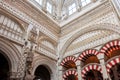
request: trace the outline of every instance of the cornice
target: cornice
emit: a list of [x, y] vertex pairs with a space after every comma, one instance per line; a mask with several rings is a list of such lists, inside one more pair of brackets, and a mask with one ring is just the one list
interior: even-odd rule
[[42, 32], [47, 35], [51, 38], [57, 42], [58, 40], [58, 36], [55, 35], [51, 32], [44, 26], [40, 24], [39, 23], [28, 16], [14, 7], [13, 7], [7, 3], [2, 0], [0, 2], [0, 7], [5, 10], [12, 14], [14, 14], [14, 17], [15, 15], [18, 19], [19, 18], [27, 23], [31, 24], [35, 27], [36, 27]]

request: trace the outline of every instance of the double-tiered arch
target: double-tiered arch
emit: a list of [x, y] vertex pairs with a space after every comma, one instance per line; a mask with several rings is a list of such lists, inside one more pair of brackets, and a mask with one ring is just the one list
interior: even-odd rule
[[100, 65], [99, 64], [91, 63], [93, 64], [89, 64], [83, 67], [82, 73], [82, 77], [85, 78], [87, 76], [85, 76], [87, 73], [88, 72], [91, 70], [95, 70], [101, 73], [103, 72], [101, 72], [102, 70], [102, 69]]

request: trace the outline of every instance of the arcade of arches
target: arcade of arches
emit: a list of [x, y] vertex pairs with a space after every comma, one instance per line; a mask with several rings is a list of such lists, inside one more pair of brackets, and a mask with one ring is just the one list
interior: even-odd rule
[[[80, 54], [79, 55], [78, 57], [70, 56], [67, 57], [63, 59], [62, 63], [61, 61], [61, 66], [63, 66], [64, 74], [63, 76], [64, 80], [79, 80], [78, 77], [79, 76], [82, 78], [80, 79], [89, 80], [119, 80], [120, 78], [120, 74], [119, 70], [120, 66], [120, 40], [113, 40], [115, 41], [111, 41], [107, 43], [98, 51], [94, 49], [88, 49], [84, 51]], [[81, 73], [78, 73], [79, 72]]]
[[120, 0], [0, 0], [0, 80], [120, 80]]

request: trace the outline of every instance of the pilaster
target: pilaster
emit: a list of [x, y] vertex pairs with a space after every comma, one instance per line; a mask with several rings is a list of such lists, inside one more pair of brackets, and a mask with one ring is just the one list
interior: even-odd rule
[[105, 80], [111, 80], [109, 77], [108, 73], [107, 72], [104, 59], [100, 59], [100, 63], [102, 68], [103, 78]]

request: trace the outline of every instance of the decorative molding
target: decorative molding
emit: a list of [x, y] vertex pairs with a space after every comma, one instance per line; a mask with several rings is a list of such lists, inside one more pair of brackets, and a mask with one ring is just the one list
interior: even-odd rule
[[87, 26], [85, 25], [90, 25], [102, 23], [109, 23], [117, 25], [119, 25], [119, 22], [115, 12], [114, 12], [113, 8], [109, 2], [108, 1], [105, 5], [103, 4], [102, 4], [94, 9], [95, 10], [92, 10], [86, 14], [82, 16], [77, 18], [77, 19], [72, 22], [68, 24], [64, 27], [60, 30], [62, 30], [61, 34], [63, 37], [67, 37], [67, 35], [68, 35], [72, 32], [78, 31], [78, 28], [80, 31], [81, 28]]
[[[56, 51], [52, 49], [45, 45], [41, 44], [40, 45], [39, 47], [44, 49], [55, 55], [56, 55]], [[39, 49], [39, 48], [38, 47], [38, 49]]]
[[[80, 47], [74, 49], [70, 51], [66, 52], [65, 53], [64, 57], [71, 55], [74, 55], [81, 52], [86, 49], [93, 48], [97, 46], [101, 45], [111, 40], [120, 38], [120, 35], [117, 35], [113, 34], [109, 36], [107, 36], [105, 37], [90, 43]], [[97, 44], [97, 45], [96, 46], [96, 44]]]
[[54, 54], [49, 51], [48, 51], [45, 49], [41, 47], [40, 46], [37, 50], [37, 47], [35, 51], [39, 53], [48, 57], [54, 60], [58, 60], [58, 59], [57, 55]]
[[0, 0], [0, 4], [1, 8], [2, 8], [11, 13], [12, 15], [13, 13], [15, 17], [16, 16], [18, 18], [19, 18], [27, 23], [31, 24], [35, 27], [36, 27], [42, 32], [47, 35], [51, 38], [57, 42], [58, 41], [58, 37], [56, 36], [42, 25], [40, 24], [36, 21], [30, 18], [30, 17], [18, 10], [14, 7], [13, 7], [7, 3], [2, 0], [1, 2]]
[[[92, 31], [101, 30], [107, 30], [115, 33], [120, 34], [119, 29], [120, 31], [120, 27], [117, 25], [105, 23], [104, 24], [100, 24], [92, 25], [88, 27], [86, 28], [88, 29], [85, 28], [73, 34], [65, 43], [62, 48], [61, 50], [60, 48], [61, 52], [60, 55], [61, 53], [61, 57], [64, 56], [65, 53], [67, 49], [73, 41], [79, 37], [80, 36], [84, 35], [84, 34]], [[89, 45], [89, 47], [90, 47], [90, 46]]]
[[1, 26], [0, 32], [0, 36], [1, 36], [15, 42], [15, 43], [19, 43], [19, 44], [23, 45], [23, 41], [24, 43], [23, 39], [23, 35], [24, 31], [21, 29], [19, 24], [18, 24], [14, 21], [8, 17], [5, 16], [0, 14], [0, 28]]

